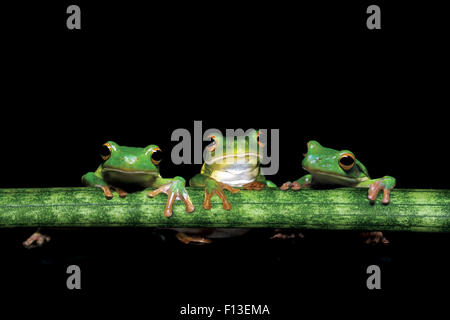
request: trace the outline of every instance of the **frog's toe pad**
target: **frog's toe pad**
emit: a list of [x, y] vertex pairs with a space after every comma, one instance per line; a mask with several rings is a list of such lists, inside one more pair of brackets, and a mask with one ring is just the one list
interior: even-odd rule
[[168, 218], [172, 216], [172, 210], [168, 208], [167, 207], [164, 211], [164, 216]]
[[296, 180], [295, 182], [292, 183], [291, 188], [291, 189], [297, 191], [295, 190], [300, 190], [301, 188], [300, 182], [299, 184]]
[[191, 213], [195, 210], [195, 208], [193, 204], [191, 203], [187, 204], [186, 205], [186, 212]]
[[389, 204], [390, 200], [390, 193], [391, 189], [387, 188], [386, 187], [382, 182], [383, 181], [377, 181], [370, 185], [368, 193], [368, 198], [372, 203], [375, 201], [380, 190], [383, 190], [383, 196], [382, 203], [386, 205]]
[[232, 205], [225, 199], [223, 202], [223, 209], [224, 209], [228, 211], [232, 209]]
[[98, 186], [102, 189], [105, 196], [107, 200], [111, 200], [113, 198], [113, 194], [111, 190], [108, 186]]
[[291, 189], [296, 191], [301, 189], [301, 184], [296, 181], [292, 182], [288, 181], [289, 182], [285, 182], [280, 188], [282, 190], [287, 190]]
[[120, 198], [125, 198], [128, 194], [127, 192], [121, 189], [117, 188], [115, 188]]
[[243, 188], [246, 190], [256, 190], [258, 191], [264, 188], [265, 184], [257, 181], [253, 181], [255, 182], [251, 182], [244, 185]]
[[287, 190], [291, 187], [292, 183], [289, 181], [284, 183], [283, 183], [281, 187], [279, 188], [282, 190]]

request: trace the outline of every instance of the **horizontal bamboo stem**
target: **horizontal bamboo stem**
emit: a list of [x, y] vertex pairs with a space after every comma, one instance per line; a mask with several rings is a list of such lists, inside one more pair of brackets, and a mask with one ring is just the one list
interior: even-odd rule
[[450, 190], [438, 190], [394, 189], [391, 194], [391, 204], [382, 206], [380, 198], [372, 206], [367, 199], [367, 189], [345, 188], [318, 190], [283, 191], [276, 189], [267, 189], [259, 191], [242, 190], [236, 194], [226, 193], [233, 207], [231, 211], [225, 211], [219, 198], [213, 197], [212, 210], [204, 210], [202, 206], [204, 194], [203, 189], [187, 188], [196, 210], [190, 214], [185, 212], [184, 202], [176, 201], [172, 218], [163, 217], [163, 210], [168, 196], [162, 194], [152, 199], [147, 197], [147, 191], [130, 194], [125, 198], [120, 198], [115, 194], [113, 200], [106, 200], [101, 190], [97, 188], [76, 187], [72, 188], [27, 189], [0, 189], [0, 227], [38, 226], [47, 227], [101, 227], [124, 226], [171, 227], [214, 227], [279, 228], [369, 230], [421, 231], [426, 232], [450, 232]]

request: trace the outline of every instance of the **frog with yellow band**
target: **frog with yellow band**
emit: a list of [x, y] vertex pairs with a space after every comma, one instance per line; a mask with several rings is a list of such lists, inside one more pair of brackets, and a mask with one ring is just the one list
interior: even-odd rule
[[[241, 188], [248, 190], [260, 190], [266, 187], [277, 187], [274, 183], [268, 180], [261, 173], [261, 154], [260, 150], [263, 146], [263, 143], [259, 141], [259, 131], [249, 129], [249, 133], [245, 136], [238, 136], [224, 137], [218, 132], [210, 136], [214, 142], [207, 147], [208, 153], [200, 173], [194, 176], [189, 182], [190, 186], [204, 188], [204, 197], [203, 208], [210, 211], [212, 207], [211, 200], [212, 196], [216, 195], [221, 199], [224, 210], [232, 210], [232, 205], [225, 194], [225, 190], [235, 193], [239, 192]], [[207, 229], [201, 228], [177, 228], [178, 233], [176, 238], [185, 243], [193, 242], [208, 243], [214, 238], [226, 238], [244, 234], [249, 230], [241, 228], [211, 228]]]
[[168, 199], [164, 211], [164, 215], [169, 218], [172, 214], [172, 207], [175, 200], [181, 200], [185, 202], [187, 212], [194, 212], [194, 207], [185, 188], [185, 181], [182, 177], [166, 178], [162, 178], [159, 172], [159, 166], [160, 160], [157, 160], [155, 156], [161, 149], [155, 145], [150, 145], [144, 148], [120, 146], [113, 141], [109, 141], [103, 145], [104, 149], [102, 156], [104, 161], [95, 172], [89, 172], [82, 176], [82, 181], [86, 186], [97, 187], [102, 189], [107, 199], [113, 199], [113, 194], [111, 189], [113, 189], [118, 193], [119, 197], [124, 197], [128, 194], [124, 189], [143, 189], [151, 187], [157, 189], [149, 192], [148, 196], [153, 197], [162, 192], [168, 194]]
[[213, 139], [213, 143], [207, 147], [210, 155], [203, 165], [200, 174], [195, 175], [190, 181], [190, 186], [197, 187], [204, 187], [205, 193], [203, 207], [207, 210], [211, 209], [211, 198], [215, 193], [222, 201], [224, 210], [231, 210], [232, 206], [224, 193], [224, 189], [234, 193], [240, 192], [238, 188], [242, 188], [248, 190], [260, 190], [265, 187], [277, 187], [274, 183], [268, 180], [261, 173], [260, 165], [261, 163], [261, 155], [260, 148], [264, 146], [259, 140], [259, 131], [251, 130], [247, 136], [242, 136], [238, 137], [232, 136], [230, 138], [224, 137], [219, 133], [209, 136]]

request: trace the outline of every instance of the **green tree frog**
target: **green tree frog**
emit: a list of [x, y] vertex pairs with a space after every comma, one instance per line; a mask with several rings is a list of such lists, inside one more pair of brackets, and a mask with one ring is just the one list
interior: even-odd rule
[[[307, 152], [304, 156], [302, 163], [303, 168], [310, 173], [293, 182], [286, 182], [281, 187], [282, 191], [290, 188], [294, 190], [322, 185], [333, 185], [369, 188], [368, 195], [368, 199], [374, 203], [380, 190], [384, 192], [382, 203], [387, 205], [390, 201], [390, 192], [395, 186], [396, 181], [395, 178], [388, 176], [376, 179], [371, 179], [366, 168], [355, 156], [351, 151], [345, 150], [339, 151], [321, 146], [317, 141], [311, 141], [307, 143]], [[384, 236], [382, 232], [375, 231], [360, 233], [369, 245], [371, 243], [375, 244], [379, 243], [388, 244], [389, 242]], [[280, 233], [273, 237], [285, 238], [284, 234]]]
[[[277, 187], [274, 183], [268, 180], [261, 174], [260, 165], [260, 149], [263, 145], [259, 140], [259, 131], [252, 130], [247, 136], [226, 138], [219, 133], [209, 136], [213, 139], [213, 143], [206, 148], [210, 152], [210, 156], [203, 165], [200, 173], [191, 178], [189, 184], [193, 187], [200, 187], [205, 189], [203, 207], [207, 210], [211, 210], [211, 196], [216, 195], [221, 199], [224, 210], [231, 210], [232, 206], [225, 194], [224, 189], [234, 193], [239, 192], [241, 187], [247, 190], [260, 190], [265, 187]], [[175, 229], [178, 231], [177, 238], [183, 242], [188, 243], [192, 241], [199, 242], [210, 242], [209, 238], [224, 238], [244, 234], [248, 229], [231, 228], [227, 229], [221, 228], [214, 228], [210, 229]]]
[[371, 179], [366, 168], [355, 156], [351, 151], [345, 150], [339, 151], [321, 146], [317, 141], [311, 141], [307, 143], [307, 152], [304, 156], [302, 163], [303, 168], [310, 173], [293, 182], [286, 182], [281, 187], [282, 191], [290, 188], [293, 190], [298, 190], [302, 188], [318, 185], [333, 185], [369, 188], [368, 197], [369, 201], [375, 201], [380, 189], [384, 192], [382, 203], [387, 205], [390, 201], [390, 192], [395, 186], [396, 181], [395, 178], [388, 176], [376, 179]]
[[240, 192], [238, 188], [243, 188], [247, 190], [260, 190], [264, 187], [277, 187], [274, 183], [266, 179], [260, 172], [260, 161], [261, 159], [259, 149], [263, 145], [259, 140], [259, 131], [252, 130], [248, 137], [230, 137], [234, 140], [229, 140], [218, 133], [210, 136], [215, 141], [207, 148], [211, 156], [203, 165], [200, 173], [190, 179], [190, 186], [197, 187], [205, 187], [205, 193], [203, 207], [207, 210], [211, 209], [211, 197], [215, 194], [222, 200], [223, 208], [230, 211], [232, 207], [225, 194], [224, 189], [234, 193]]
[[120, 146], [111, 140], [103, 144], [104, 150], [102, 157], [104, 161], [95, 172], [89, 172], [82, 176], [82, 181], [86, 186], [97, 187], [102, 189], [107, 199], [112, 199], [113, 195], [111, 188], [116, 190], [120, 197], [126, 197], [127, 193], [123, 188], [135, 189], [140, 188], [144, 189], [150, 187], [158, 189], [148, 192], [148, 197], [153, 197], [163, 192], [169, 196], [164, 210], [164, 215], [169, 218], [172, 214], [172, 207], [175, 200], [180, 200], [184, 201], [186, 207], [186, 211], [190, 213], [194, 211], [194, 207], [185, 188], [185, 181], [182, 177], [166, 178], [162, 178], [159, 173], [159, 166], [160, 160], [156, 159], [155, 154], [162, 149], [155, 145], [150, 145], [144, 148]]

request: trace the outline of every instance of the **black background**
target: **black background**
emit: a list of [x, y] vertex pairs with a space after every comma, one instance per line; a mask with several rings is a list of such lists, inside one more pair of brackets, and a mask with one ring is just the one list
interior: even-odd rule
[[[342, 1], [289, 4], [273, 3], [184, 3], [148, 4], [114, 1], [74, 1], [82, 10], [82, 30], [66, 30], [66, 10], [71, 1], [48, 1], [44, 3], [21, 2], [2, 7], [3, 60], [2, 111], [0, 131], [2, 140], [0, 188], [27, 187], [81, 186], [80, 177], [88, 171], [95, 170], [99, 163], [98, 148], [107, 140], [130, 146], [158, 145], [165, 151], [160, 173], [165, 177], [179, 175], [188, 179], [200, 170], [200, 165], [175, 165], [170, 162], [171, 134], [177, 127], [193, 131], [194, 120], [203, 120], [203, 128], [280, 129], [280, 170], [272, 179], [277, 185], [304, 175], [300, 163], [308, 140], [317, 140], [327, 147], [352, 150], [367, 167], [372, 177], [395, 176], [399, 188], [449, 188], [446, 176], [448, 64], [444, 10], [437, 2], [375, 1], [382, 9], [382, 30], [367, 30], [365, 9], [371, 2], [346, 3]], [[365, 246], [357, 233], [320, 231], [306, 233], [305, 239], [284, 242], [270, 241], [271, 230], [259, 230], [247, 236], [206, 246], [182, 246], [167, 232], [164, 242], [159, 234], [143, 229], [48, 230], [54, 239], [45, 247], [29, 251], [22, 249], [20, 244], [34, 229], [2, 230], [5, 276], [19, 293], [34, 291], [54, 293], [70, 302], [81, 297], [97, 298], [108, 293], [120, 299], [124, 296], [143, 299], [149, 314], [164, 314], [164, 319], [174, 318], [180, 305], [188, 304], [270, 304], [275, 315], [299, 314], [313, 302], [323, 306], [341, 300], [386, 306], [395, 297], [411, 294], [420, 297], [443, 288], [448, 281], [447, 270], [448, 235], [399, 233], [387, 234], [392, 244], [386, 248]], [[65, 289], [65, 268], [74, 262], [84, 269], [83, 290], [73, 293]], [[383, 290], [370, 293], [365, 286], [365, 267], [377, 263], [384, 271]], [[344, 310], [328, 310], [337, 313], [354, 308], [350, 302]]]

